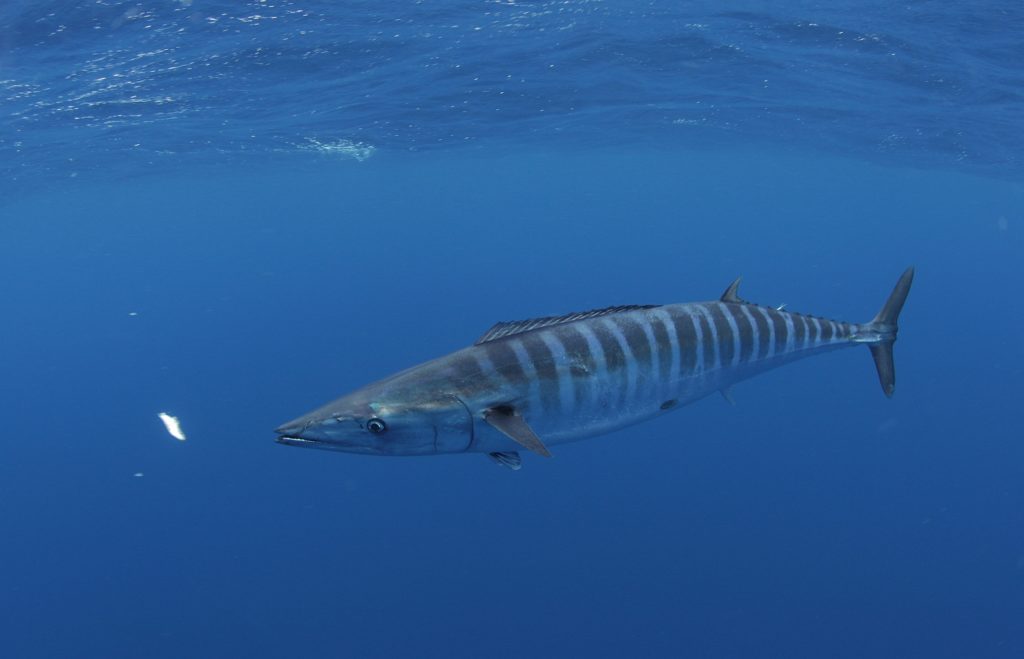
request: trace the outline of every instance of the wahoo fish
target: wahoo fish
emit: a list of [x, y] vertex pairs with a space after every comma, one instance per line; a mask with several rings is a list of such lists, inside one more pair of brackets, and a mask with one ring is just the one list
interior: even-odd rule
[[521, 449], [549, 457], [551, 446], [611, 432], [669, 412], [719, 391], [727, 397], [735, 383], [798, 359], [860, 344], [869, 348], [883, 392], [891, 397], [895, 387], [893, 353], [898, 318], [911, 287], [914, 269], [906, 269], [882, 308], [869, 323], [848, 323], [747, 302], [739, 296], [737, 278], [717, 301], [661, 305], [629, 305], [495, 324], [471, 346], [377, 381], [275, 429], [279, 444], [373, 455], [419, 455], [474, 452], [486, 454], [500, 464], [518, 470]]

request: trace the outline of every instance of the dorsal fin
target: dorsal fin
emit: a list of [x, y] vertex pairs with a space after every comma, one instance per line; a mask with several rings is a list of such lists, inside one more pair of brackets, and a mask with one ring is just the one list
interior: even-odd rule
[[722, 295], [720, 299], [721, 302], [732, 303], [737, 303], [742, 304], [747, 302], [738, 296], [738, 289], [743, 277], [739, 277], [733, 281]]
[[500, 322], [495, 324], [476, 341], [475, 346], [484, 343], [508, 336], [546, 327], [602, 316], [628, 311], [654, 308], [661, 305], [625, 305], [580, 312], [574, 312], [561, 316], [543, 317], [517, 321]]

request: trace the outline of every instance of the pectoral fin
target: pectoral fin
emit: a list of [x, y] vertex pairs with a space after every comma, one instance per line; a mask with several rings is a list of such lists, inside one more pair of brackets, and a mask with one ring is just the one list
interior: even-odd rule
[[545, 457], [550, 457], [550, 452], [525, 421], [514, 409], [503, 406], [489, 409], [483, 413], [484, 420], [508, 437], [525, 448]]

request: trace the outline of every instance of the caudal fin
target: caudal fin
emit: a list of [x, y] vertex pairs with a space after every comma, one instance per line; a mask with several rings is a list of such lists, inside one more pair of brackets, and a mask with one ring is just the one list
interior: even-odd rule
[[912, 284], [915, 269], [911, 266], [902, 274], [884, 305], [872, 321], [865, 327], [873, 340], [866, 341], [871, 352], [882, 388], [887, 397], [891, 397], [895, 389], [895, 374], [893, 358], [893, 344], [896, 339], [898, 328], [898, 317], [903, 307]]

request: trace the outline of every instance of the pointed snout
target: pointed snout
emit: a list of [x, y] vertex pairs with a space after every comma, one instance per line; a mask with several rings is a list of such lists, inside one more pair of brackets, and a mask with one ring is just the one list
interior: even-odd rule
[[327, 440], [323, 433], [318, 431], [316, 423], [308, 417], [302, 417], [285, 423], [275, 429], [277, 443], [289, 446], [296, 446], [316, 448], [334, 448]]
[[299, 446], [304, 445], [307, 441], [300, 437], [301, 433], [306, 429], [307, 424], [299, 418], [285, 423], [276, 428], [274, 432], [278, 435], [275, 439], [277, 443], [286, 445]]
[[324, 416], [315, 411], [303, 415], [279, 425], [274, 432], [280, 435], [300, 436], [310, 431], [314, 431], [317, 425], [326, 420]]
[[297, 419], [285, 423], [275, 428], [274, 432], [279, 435], [296, 435], [306, 428], [306, 423], [301, 419]]

